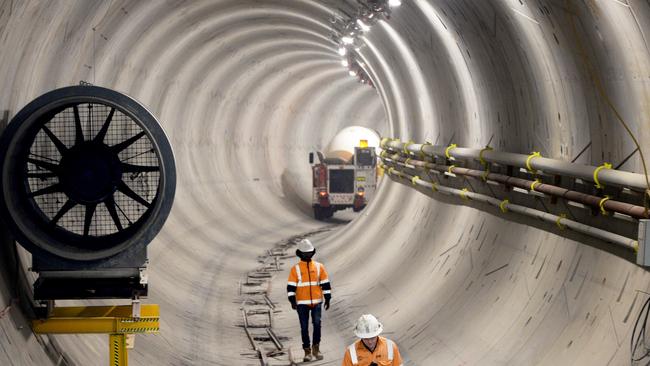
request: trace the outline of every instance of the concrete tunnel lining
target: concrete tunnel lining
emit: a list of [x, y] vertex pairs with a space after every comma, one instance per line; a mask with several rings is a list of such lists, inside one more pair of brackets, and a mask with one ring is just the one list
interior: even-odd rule
[[[339, 129], [358, 124], [404, 140], [450, 142], [481, 148], [492, 138], [495, 149], [523, 153], [540, 150], [544, 156], [570, 160], [591, 141], [591, 148], [579, 161], [589, 164], [620, 161], [635, 148], [596, 89], [576, 47], [577, 38], [587, 47], [588, 59], [606, 91], [638, 138], [644, 142], [650, 122], [647, 118], [650, 6], [647, 2], [603, 0], [588, 3], [556, 1], [406, 1], [366, 34], [359, 54], [377, 89], [356, 82], [342, 65], [329, 35], [331, 15], [354, 12], [355, 1], [96, 1], [58, 0], [54, 5], [6, 0], [0, 4], [0, 41], [5, 52], [0, 53], [0, 110], [11, 116], [32, 99], [49, 90], [84, 80], [125, 92], [142, 102], [160, 119], [174, 147], [179, 178], [175, 206], [163, 230], [149, 248], [151, 284], [149, 302], [162, 305], [162, 334], [139, 337], [129, 359], [134, 365], [167, 364], [248, 364], [241, 355], [249, 345], [238, 323], [237, 283], [243, 274], [256, 266], [256, 257], [281, 240], [333, 224], [314, 221], [309, 214], [310, 176], [307, 152], [324, 147]], [[629, 364], [629, 341], [635, 317], [650, 291], [647, 272], [627, 261], [576, 241], [486, 212], [431, 199], [385, 179], [374, 201], [348, 224], [314, 236], [319, 260], [326, 264], [332, 278], [334, 306], [325, 316], [323, 344], [327, 361], [337, 363], [352, 338], [352, 323], [361, 313], [372, 312], [384, 323], [387, 335], [397, 342], [408, 365], [457, 364]], [[0, 321], [0, 364], [53, 365], [16, 309]], [[71, 365], [103, 364], [108, 350], [104, 336], [51, 336]], [[283, 297], [284, 272], [275, 278], [273, 296], [283, 311], [278, 324], [295, 349], [299, 349], [299, 327]], [[0, 284], [0, 310], [9, 303], [12, 285], [5, 273]], [[643, 172], [637, 154], [620, 169]], [[572, 31], [570, 16], [575, 17], [577, 32]]]

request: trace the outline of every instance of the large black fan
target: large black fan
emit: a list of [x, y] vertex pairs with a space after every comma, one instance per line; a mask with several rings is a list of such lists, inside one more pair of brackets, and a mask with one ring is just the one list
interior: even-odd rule
[[2, 168], [2, 211], [19, 242], [34, 254], [47, 257], [53, 256], [78, 261], [92, 261], [112, 256], [134, 245], [148, 244], [162, 226], [170, 211], [175, 189], [175, 169], [172, 151], [166, 136], [154, 116], [135, 100], [116, 91], [94, 86], [73, 86], [52, 91], [31, 102], [16, 115], [4, 133], [1, 144]]

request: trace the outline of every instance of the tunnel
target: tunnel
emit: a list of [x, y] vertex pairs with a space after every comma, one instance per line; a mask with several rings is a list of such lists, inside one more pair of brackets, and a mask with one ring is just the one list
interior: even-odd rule
[[[150, 286], [147, 301], [161, 305], [161, 334], [138, 336], [128, 358], [131, 365], [260, 365], [242, 327], [243, 282], [269, 251], [308, 236], [317, 249], [316, 259], [326, 265], [332, 281], [332, 306], [323, 316], [322, 364], [340, 364], [346, 346], [354, 341], [353, 324], [361, 314], [374, 313], [384, 325], [384, 334], [398, 344], [405, 365], [636, 365], [630, 345], [636, 321], [649, 295], [650, 281], [646, 269], [585, 235], [568, 235], [491, 211], [426, 195], [383, 175], [373, 201], [360, 213], [344, 212], [326, 221], [315, 221], [310, 208], [312, 182], [308, 153], [324, 148], [340, 129], [354, 125], [374, 129], [383, 137], [430, 144], [483, 148], [522, 154], [538, 151], [544, 157], [594, 166], [613, 161], [621, 171], [645, 174], [640, 152], [650, 156], [647, 140], [650, 123], [650, 2], [639, 0], [410, 0], [395, 1], [363, 0], [141, 0], [4, 0], [0, 2], [0, 120], [3, 126], [25, 105], [43, 93], [82, 82], [117, 90], [138, 100], [158, 118], [174, 150], [177, 173], [176, 198], [167, 222], [148, 248]], [[35, 335], [30, 328], [27, 304], [17, 302], [18, 279], [33, 280], [28, 253], [18, 247], [19, 267], [4, 265], [0, 287], [0, 365], [106, 365], [109, 349], [104, 335]], [[285, 298], [286, 274], [296, 259], [291, 248], [269, 284], [276, 334], [295, 355], [301, 351], [298, 320]], [[377, 21], [356, 33], [354, 43], [346, 44], [344, 24], [378, 3], [386, 3]], [[288, 365], [287, 354], [269, 358], [269, 364]], [[637, 153], [632, 135], [641, 143]], [[5, 235], [3, 245], [13, 245]]]

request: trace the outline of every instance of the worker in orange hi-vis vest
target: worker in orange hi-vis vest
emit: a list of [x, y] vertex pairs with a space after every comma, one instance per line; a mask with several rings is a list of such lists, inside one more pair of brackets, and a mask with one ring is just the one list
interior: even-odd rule
[[[329, 310], [331, 295], [331, 286], [327, 272], [324, 265], [312, 260], [316, 250], [308, 239], [304, 239], [299, 242], [296, 255], [301, 259], [299, 263], [292, 267], [288, 278], [287, 287], [288, 298], [293, 309], [297, 310], [301, 328], [302, 345], [305, 353], [303, 361], [322, 360], [323, 357], [319, 350], [321, 335], [321, 308], [324, 296], [324, 309]], [[313, 347], [310, 347], [310, 341], [308, 328], [310, 313], [312, 318], [313, 328]]]
[[397, 345], [389, 339], [378, 336], [384, 330], [382, 325], [372, 314], [365, 314], [360, 317], [356, 324], [354, 332], [356, 336], [361, 338], [346, 349], [343, 361], [342, 366], [402, 366], [402, 360]]

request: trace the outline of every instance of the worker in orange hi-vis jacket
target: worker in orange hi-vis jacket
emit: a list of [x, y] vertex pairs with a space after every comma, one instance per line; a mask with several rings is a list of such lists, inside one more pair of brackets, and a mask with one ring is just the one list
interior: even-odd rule
[[[308, 239], [304, 239], [299, 242], [296, 255], [301, 259], [299, 263], [292, 267], [288, 278], [287, 287], [288, 298], [293, 309], [297, 310], [301, 328], [302, 345], [305, 353], [303, 361], [322, 360], [323, 357], [319, 350], [321, 335], [321, 308], [324, 296], [324, 306], [327, 311], [330, 305], [331, 295], [331, 286], [328, 275], [324, 265], [312, 260], [316, 250]], [[310, 347], [310, 341], [308, 328], [310, 313], [312, 318], [313, 328], [313, 347]]]
[[360, 338], [346, 349], [343, 361], [342, 366], [402, 366], [402, 360], [397, 345], [389, 339], [378, 336], [384, 330], [382, 325], [372, 314], [364, 314], [357, 321], [354, 332], [356, 336]]

